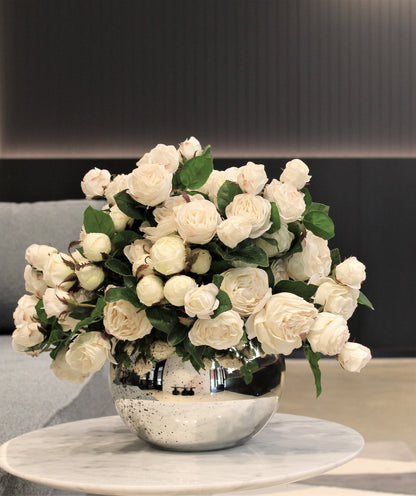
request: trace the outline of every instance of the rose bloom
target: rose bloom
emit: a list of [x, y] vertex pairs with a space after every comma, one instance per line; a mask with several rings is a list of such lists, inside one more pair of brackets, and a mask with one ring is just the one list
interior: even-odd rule
[[58, 287], [54, 288], [48, 288], [45, 292], [43, 299], [43, 303], [44, 309], [48, 318], [54, 316], [59, 317], [60, 315], [68, 310], [68, 304], [71, 300], [71, 297], [69, 293]]
[[83, 374], [78, 370], [76, 370], [69, 366], [68, 362], [66, 361], [66, 357], [67, 349], [62, 349], [57, 355], [55, 359], [51, 362], [50, 368], [58, 379], [63, 380], [69, 382], [73, 384], [79, 384], [83, 383], [88, 374]]
[[245, 316], [258, 312], [265, 304], [271, 295], [271, 289], [268, 284], [268, 277], [266, 272], [261, 269], [248, 267], [246, 268], [236, 268], [230, 269], [220, 275], [224, 276], [220, 288], [227, 293], [231, 301], [233, 310], [237, 311], [240, 315]]
[[366, 279], [365, 265], [358, 261], [356, 257], [350, 257], [336, 267], [335, 271], [336, 279], [343, 284], [352, 288], [359, 290], [362, 282]]
[[30, 322], [34, 321], [37, 317], [37, 313], [35, 307], [39, 301], [37, 297], [33, 295], [24, 295], [17, 301], [17, 306], [13, 314], [14, 323], [16, 327], [17, 326], [26, 322]]
[[156, 225], [157, 226], [152, 226], [146, 221], [141, 224], [140, 229], [144, 234], [145, 238], [152, 243], [154, 243], [161, 238], [174, 234], [177, 230], [176, 220], [170, 221], [167, 219], [163, 219], [163, 220]]
[[42, 298], [43, 294], [46, 291], [47, 285], [43, 278], [42, 272], [32, 268], [30, 265], [26, 265], [24, 272], [25, 288], [26, 291], [32, 293], [38, 297], [38, 298]]
[[41, 271], [43, 271], [52, 253], [58, 253], [58, 250], [56, 248], [46, 245], [31, 244], [26, 250], [25, 255], [26, 261], [33, 267]]
[[287, 274], [286, 265], [285, 261], [281, 259], [276, 259], [271, 263], [270, 268], [274, 277], [274, 284], [276, 285], [279, 281], [283, 280], [287, 280], [289, 279], [289, 275]]
[[44, 279], [48, 286], [52, 287], [59, 286], [68, 291], [74, 284], [76, 279], [74, 269], [65, 263], [66, 261], [73, 265], [73, 261], [71, 257], [63, 253], [52, 253], [49, 258], [43, 272]]
[[270, 218], [271, 212], [271, 206], [269, 201], [260, 196], [247, 193], [243, 193], [235, 196], [232, 202], [228, 204], [225, 211], [227, 218], [234, 216], [244, 216], [251, 224], [252, 228], [249, 237], [252, 238], [256, 238], [260, 236], [270, 228], [271, 224]]
[[265, 170], [264, 164], [256, 164], [250, 161], [244, 166], [240, 167], [239, 172], [237, 177], [237, 181], [241, 189], [245, 193], [252, 193], [250, 194], [258, 195], [263, 189], [268, 180]]
[[218, 289], [216, 285], [212, 283], [211, 283], [190, 289], [184, 296], [184, 304], [185, 312], [192, 318], [196, 316], [200, 319], [209, 319], [210, 317], [219, 306], [219, 300], [217, 299]]
[[194, 137], [192, 136], [179, 144], [179, 151], [182, 156], [186, 161], [194, 157], [202, 154], [202, 148], [200, 142]]
[[74, 329], [76, 326], [80, 321], [80, 320], [71, 317], [66, 313], [64, 313], [59, 316], [58, 321], [58, 322], [61, 326], [63, 331], [66, 332]]
[[296, 189], [300, 190], [310, 181], [311, 177], [309, 174], [309, 169], [307, 165], [302, 161], [298, 159], [294, 159], [286, 163], [286, 166], [282, 173], [279, 180], [283, 183], [289, 183], [295, 187]]
[[163, 282], [161, 278], [153, 274], [144, 276], [139, 282], [136, 287], [136, 293], [141, 303], [147, 306], [150, 306], [162, 300], [164, 296], [163, 286]]
[[140, 258], [144, 255], [149, 255], [152, 244], [151, 242], [145, 239], [137, 239], [131, 244], [124, 247], [123, 253], [132, 265], [136, 260]]
[[154, 274], [154, 266], [149, 254], [144, 254], [135, 260], [132, 266], [132, 274], [138, 279], [147, 275]]
[[271, 202], [275, 202], [278, 208], [281, 220], [286, 224], [300, 219], [306, 207], [304, 199], [304, 194], [296, 189], [296, 187], [289, 183], [283, 183], [273, 179], [270, 184], [265, 187], [264, 196]]
[[111, 251], [112, 247], [110, 238], [106, 234], [102, 233], [88, 233], [82, 242], [82, 246], [83, 250], [85, 256], [89, 261], [98, 262], [103, 260], [105, 255], [108, 255]]
[[130, 174], [127, 179], [128, 191], [133, 198], [140, 203], [147, 206], [155, 206], [166, 200], [170, 195], [172, 188], [172, 173], [168, 172], [163, 165], [157, 164], [148, 164], [142, 164]]
[[226, 180], [237, 182], [237, 177], [239, 170], [237, 167], [231, 167], [223, 171], [213, 170], [205, 184], [197, 190], [208, 195], [210, 200], [217, 206], [217, 195], [220, 188]]
[[191, 251], [191, 257], [192, 263], [190, 271], [197, 274], [204, 274], [208, 272], [211, 266], [212, 257], [209, 251], [201, 248], [196, 248]]
[[16, 326], [16, 328], [12, 334], [12, 338], [15, 343], [19, 346], [27, 348], [35, 346], [38, 344], [42, 343], [45, 337], [43, 333], [40, 330], [38, 322], [28, 321]]
[[217, 228], [217, 233], [218, 237], [223, 244], [231, 248], [235, 248], [237, 244], [246, 239], [250, 236], [252, 228], [252, 224], [246, 217], [242, 216], [231, 216], [219, 224]]
[[353, 314], [357, 306], [357, 300], [359, 296], [359, 291], [340, 284], [328, 277], [324, 277], [317, 282], [319, 286], [314, 298], [315, 303], [323, 306], [323, 311], [340, 315], [347, 321]]
[[243, 335], [244, 322], [236, 311], [230, 310], [219, 314], [215, 319], [198, 319], [189, 332], [189, 338], [192, 344], [196, 346], [206, 345], [218, 350], [227, 349], [237, 345], [240, 341]]
[[164, 341], [158, 340], [153, 342], [150, 346], [150, 351], [152, 355], [152, 356], [156, 361], [160, 361], [165, 360], [175, 352], [175, 348], [171, 346], [167, 343]]
[[136, 165], [140, 166], [143, 164], [159, 164], [163, 166], [168, 172], [173, 174], [178, 169], [180, 156], [179, 153], [173, 145], [158, 144], [157, 146], [147, 153], [138, 161]]
[[75, 339], [69, 346], [69, 350], [66, 352], [65, 357], [66, 361], [70, 367], [83, 375], [93, 374], [102, 368], [108, 357], [111, 349], [111, 343], [101, 332], [95, 331], [91, 331], [78, 335]]
[[333, 314], [328, 312], [319, 313], [310, 329], [307, 337], [313, 351], [328, 355], [335, 355], [339, 353], [348, 340], [350, 335], [346, 320], [342, 316]]
[[111, 179], [111, 175], [109, 171], [104, 169], [94, 168], [87, 172], [83, 178], [81, 184], [81, 188], [86, 197], [86, 199], [90, 200], [96, 197], [103, 197], [105, 188], [110, 184]]
[[133, 225], [134, 219], [128, 216], [121, 211], [117, 205], [110, 206], [110, 209], [108, 205], [101, 210], [105, 210], [109, 209], [108, 215], [109, 214], [113, 222], [116, 232], [124, 231], [127, 227]]
[[89, 291], [92, 291], [98, 288], [104, 282], [105, 276], [104, 270], [100, 267], [96, 265], [92, 264], [81, 265], [81, 267], [75, 271], [76, 276], [81, 287]]
[[308, 230], [306, 236], [302, 241], [303, 252], [293, 254], [287, 261], [287, 271], [290, 277], [295, 280], [308, 281], [313, 275], [314, 277], [321, 276], [327, 276], [330, 272], [332, 262], [330, 252], [327, 241], [315, 235]]
[[372, 359], [370, 349], [360, 344], [351, 342], [347, 342], [344, 346], [340, 352], [337, 357], [340, 364], [344, 369], [350, 372], [355, 372], [359, 373], [364, 366]]
[[271, 234], [265, 233], [259, 238], [255, 239], [255, 244], [261, 248], [267, 253], [270, 258], [275, 257], [284, 253], [289, 250], [290, 247], [294, 238], [294, 234], [288, 230], [287, 224], [282, 224], [280, 229], [276, 232]]
[[165, 275], [171, 275], [180, 272], [185, 268], [186, 258], [186, 248], [183, 240], [181, 237], [174, 235], [159, 238], [152, 247], [150, 253], [151, 260], [154, 266], [155, 270]]
[[302, 344], [302, 339], [306, 336], [318, 313], [313, 304], [307, 302], [302, 298], [291, 293], [282, 292], [271, 296], [264, 307], [260, 312], [251, 315], [246, 322], [246, 329], [249, 339], [257, 337], [266, 353], [280, 353], [288, 355], [296, 348], [299, 348]]
[[118, 300], [118, 301], [107, 303], [104, 309], [104, 317], [103, 322], [107, 333], [116, 337], [117, 339], [122, 340], [134, 341], [143, 337], [150, 333], [152, 329], [152, 325], [148, 319], [144, 310], [140, 311], [130, 303], [124, 300]]
[[104, 191], [105, 197], [110, 206], [112, 206], [116, 204], [114, 197], [117, 194], [122, 191], [127, 190], [127, 175], [121, 174], [114, 177], [108, 185], [106, 186]]
[[164, 295], [167, 300], [174, 306], [183, 306], [185, 294], [190, 290], [197, 287], [197, 285], [194, 279], [188, 276], [184, 275], [175, 275], [166, 281], [165, 285], [163, 289]]
[[186, 242], [196, 244], [206, 244], [214, 237], [218, 225], [221, 219], [214, 204], [207, 200], [203, 199], [198, 201], [193, 201], [186, 203], [174, 208], [174, 211], [179, 234]]

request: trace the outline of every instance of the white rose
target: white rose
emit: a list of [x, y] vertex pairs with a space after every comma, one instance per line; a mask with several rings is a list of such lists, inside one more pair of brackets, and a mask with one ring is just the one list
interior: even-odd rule
[[147, 358], [143, 359], [144, 358], [139, 358], [133, 365], [133, 369], [135, 373], [139, 376], [144, 376], [151, 371], [153, 367], [153, 361]]
[[256, 195], [258, 195], [263, 189], [268, 180], [265, 170], [264, 164], [256, 164], [250, 161], [246, 165], [241, 167], [237, 177], [237, 181], [241, 189], [245, 193], [250, 193]]
[[296, 187], [289, 183], [283, 183], [273, 179], [270, 184], [265, 187], [264, 196], [271, 202], [275, 202], [278, 208], [281, 220], [286, 224], [300, 219], [306, 207], [304, 199], [304, 194], [296, 189]]
[[147, 153], [138, 161], [136, 165], [140, 167], [143, 164], [157, 164], [161, 165], [170, 173], [174, 173], [178, 169], [180, 156], [178, 150], [172, 145], [159, 144], [148, 153]]
[[350, 257], [340, 264], [336, 266], [335, 271], [335, 275], [337, 280], [342, 283], [354, 289], [360, 289], [362, 283], [366, 278], [365, 265], [358, 261], [356, 257]]
[[65, 332], [74, 330], [76, 326], [80, 321], [80, 320], [70, 317], [66, 312], [59, 317], [58, 321], [61, 326], [63, 331]]
[[127, 226], [131, 226], [135, 220], [128, 216], [121, 211], [117, 205], [112, 205], [109, 210], [109, 214], [113, 222], [116, 232], [120, 232], [125, 230]]
[[166, 281], [164, 288], [164, 296], [172, 305], [177, 306], [183, 306], [185, 294], [190, 290], [197, 287], [197, 285], [194, 279], [188, 276], [184, 275], [175, 275]]
[[66, 361], [70, 367], [83, 375], [87, 375], [92, 374], [100, 370], [108, 358], [111, 347], [110, 341], [100, 332], [96, 331], [86, 332], [76, 337], [76, 338], [69, 346], [69, 350], [66, 352], [65, 357]]
[[186, 242], [196, 244], [207, 244], [214, 236], [218, 225], [221, 219], [214, 204], [206, 199], [197, 201], [193, 201], [186, 203], [174, 208], [175, 216], [178, 228], [178, 233]]
[[235, 216], [231, 216], [220, 223], [217, 228], [217, 234], [219, 239], [228, 247], [233, 248], [237, 246], [237, 244], [246, 239], [250, 236], [252, 229], [252, 224], [246, 217], [234, 215]]
[[125, 246], [123, 252], [124, 254], [132, 264], [144, 255], [150, 254], [151, 242], [145, 239], [137, 239], [132, 244]]
[[204, 185], [197, 190], [207, 195], [212, 202], [217, 206], [217, 194], [219, 189], [226, 180], [226, 176], [225, 171], [219, 171], [214, 169], [211, 173]]
[[155, 243], [159, 239], [170, 235], [176, 232], [177, 230], [176, 220], [171, 221], [167, 219], [164, 219], [155, 226], [152, 226], [146, 221], [141, 224], [140, 229], [144, 234], [145, 238], [151, 242], [151, 243]]
[[264, 308], [257, 313], [250, 316], [246, 323], [247, 334], [250, 339], [257, 337], [265, 353], [280, 353], [288, 355], [296, 348], [302, 347], [302, 339], [306, 336], [318, 313], [313, 304], [307, 302], [302, 298], [291, 293], [282, 292], [274, 295], [268, 300]]
[[165, 275], [171, 275], [180, 272], [185, 268], [186, 258], [186, 248], [183, 240], [181, 237], [174, 235], [159, 238], [152, 247], [150, 252], [151, 260], [154, 266], [155, 270]]
[[58, 250], [56, 248], [46, 245], [32, 244], [26, 249], [25, 256], [26, 261], [35, 268], [41, 271], [43, 271], [49, 259], [50, 255], [54, 253], [58, 253]]
[[104, 309], [104, 317], [103, 322], [107, 333], [116, 337], [117, 339], [122, 340], [134, 341], [148, 335], [152, 329], [152, 325], [148, 319], [144, 310], [140, 311], [130, 303], [124, 300], [118, 300], [118, 301], [107, 303]]
[[357, 300], [359, 296], [359, 290], [353, 289], [345, 285], [337, 284], [332, 278], [327, 277], [319, 279], [319, 286], [313, 300], [317, 304], [322, 305], [325, 312], [341, 315], [347, 321], [353, 314], [357, 306]]
[[227, 368], [238, 369], [242, 367], [243, 363], [240, 359], [229, 354], [225, 354], [227, 355], [216, 355], [216, 360], [219, 364], [221, 366], [225, 368]]
[[209, 251], [201, 248], [197, 248], [192, 250], [191, 251], [191, 257], [192, 263], [190, 271], [199, 275], [207, 273], [211, 267], [212, 257]]
[[150, 347], [150, 351], [152, 356], [157, 362], [165, 360], [175, 352], [175, 348], [171, 346], [167, 343], [165, 341], [157, 340], [152, 343]]
[[313, 277], [322, 276], [320, 277], [327, 276], [330, 272], [332, 262], [330, 252], [327, 241], [315, 235], [308, 230], [306, 236], [302, 241], [303, 251], [292, 255], [287, 262], [287, 271], [291, 279], [305, 281]]
[[89, 291], [93, 291], [97, 288], [104, 282], [105, 276], [104, 270], [100, 267], [96, 265], [92, 264], [86, 264], [88, 265], [83, 265], [78, 269], [75, 272], [77, 278], [81, 287]]
[[71, 297], [69, 293], [58, 287], [54, 288], [48, 288], [45, 292], [43, 299], [44, 309], [48, 318], [54, 316], [59, 317], [60, 315], [68, 310], [68, 304], [71, 300]]
[[33, 350], [30, 348], [28, 348], [17, 343], [16, 343], [14, 339], [12, 339], [12, 349], [16, 352], [20, 354], [23, 354], [28, 355], [34, 357], [38, 357], [40, 354], [40, 350]]
[[114, 177], [110, 183], [105, 187], [104, 193], [107, 201], [111, 206], [116, 204], [114, 197], [118, 193], [127, 189], [128, 188], [127, 183], [127, 175], [121, 174]]
[[82, 246], [85, 257], [90, 261], [97, 262], [102, 261], [106, 255], [110, 254], [112, 247], [110, 238], [106, 234], [102, 233], [87, 233], [82, 243]]
[[179, 144], [179, 151], [182, 156], [186, 161], [194, 157], [202, 154], [202, 148], [200, 142], [194, 137], [192, 136]]
[[280, 259], [276, 259], [271, 263], [270, 268], [273, 274], [274, 278], [274, 284], [276, 285], [279, 281], [284, 280], [288, 280], [289, 276], [286, 269], [286, 264], [284, 260]]
[[346, 320], [342, 316], [333, 314], [328, 312], [319, 313], [310, 329], [307, 337], [313, 351], [328, 355], [335, 355], [339, 353], [348, 340], [350, 335]]
[[218, 350], [225, 349], [235, 346], [239, 343], [243, 335], [244, 322], [236, 311], [230, 310], [219, 314], [215, 319], [198, 319], [189, 332], [189, 338], [192, 344], [196, 346], [206, 345]]
[[247, 316], [260, 310], [271, 296], [271, 288], [269, 288], [267, 273], [261, 269], [248, 267], [246, 268], [236, 268], [230, 269], [221, 274], [223, 278], [221, 285], [221, 289], [227, 293], [231, 301], [234, 310], [243, 316]]
[[210, 317], [219, 306], [219, 300], [216, 298], [219, 290], [215, 284], [209, 282], [209, 284], [191, 289], [184, 295], [184, 304], [185, 312], [192, 318], [196, 316], [200, 319], [209, 319]]
[[154, 266], [149, 254], [144, 254], [137, 258], [134, 262], [132, 266], [132, 274], [138, 279], [144, 276], [154, 274]]
[[71, 257], [63, 253], [52, 253], [47, 262], [43, 272], [44, 279], [48, 286], [52, 287], [57, 286], [61, 286], [63, 289], [68, 290], [73, 286], [76, 280], [74, 270], [72, 267], [74, 263]]
[[147, 206], [155, 206], [166, 200], [170, 195], [172, 188], [172, 173], [168, 172], [163, 165], [157, 164], [147, 164], [149, 163], [141, 165], [131, 173], [127, 179], [128, 191], [131, 196], [140, 203]]
[[238, 181], [238, 177], [240, 170], [240, 168], [236, 167], [229, 167], [224, 170], [225, 175], [225, 180], [231, 181], [237, 183]]
[[39, 324], [35, 322], [24, 322], [16, 327], [16, 328], [12, 334], [12, 338], [14, 342], [21, 347], [27, 348], [35, 346], [38, 344], [42, 343], [45, 337], [39, 328]]
[[105, 169], [94, 168], [87, 172], [83, 178], [81, 184], [81, 188], [87, 199], [89, 200], [96, 197], [103, 197], [105, 188], [110, 184], [111, 179], [111, 175], [109, 171]]
[[79, 384], [83, 383], [88, 374], [82, 374], [81, 372], [70, 367], [66, 360], [67, 349], [62, 349], [57, 355], [55, 359], [51, 362], [50, 368], [58, 379], [63, 380], [69, 382], [73, 384]]
[[247, 193], [243, 193], [235, 196], [232, 202], [228, 204], [225, 211], [227, 218], [234, 216], [244, 216], [251, 224], [252, 228], [249, 238], [256, 238], [260, 236], [270, 228], [271, 224], [270, 218], [271, 212], [271, 206], [269, 201], [260, 196]]
[[350, 372], [360, 372], [362, 368], [366, 366], [371, 359], [371, 353], [370, 349], [360, 344], [352, 342], [347, 342], [342, 349], [338, 355], [338, 360], [341, 366], [346, 370]]
[[34, 295], [24, 295], [17, 301], [17, 306], [13, 314], [14, 323], [16, 327], [21, 324], [34, 321], [37, 317], [37, 313], [35, 307], [40, 300]]
[[136, 293], [140, 301], [146, 306], [150, 306], [162, 300], [164, 295], [163, 288], [163, 282], [161, 278], [157, 276], [152, 274], [153, 275], [145, 275], [139, 282], [136, 287]]
[[42, 297], [47, 287], [46, 283], [43, 279], [42, 272], [35, 269], [33, 269], [31, 265], [26, 265], [24, 272], [25, 290], [35, 295], [39, 298], [43, 298]]
[[287, 224], [282, 224], [280, 228], [277, 232], [271, 234], [265, 233], [262, 237], [258, 238], [254, 241], [256, 245], [260, 247], [267, 253], [270, 258], [275, 257], [284, 253], [288, 251], [291, 245], [294, 238], [294, 234], [288, 230]]
[[300, 190], [308, 183], [312, 176], [308, 175], [309, 171], [308, 166], [302, 161], [298, 159], [294, 159], [286, 163], [286, 166], [282, 173], [279, 180], [283, 183], [289, 183], [295, 187], [296, 189]]

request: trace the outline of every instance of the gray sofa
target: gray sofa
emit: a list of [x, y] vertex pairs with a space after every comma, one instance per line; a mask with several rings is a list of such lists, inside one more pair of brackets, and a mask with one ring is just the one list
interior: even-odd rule
[[[106, 367], [80, 385], [74, 385], [58, 380], [49, 368], [50, 360], [48, 354], [35, 358], [18, 354], [12, 350], [10, 335], [13, 330], [13, 314], [17, 301], [25, 292], [23, 274], [25, 264], [24, 255], [26, 247], [33, 243], [53, 245], [61, 251], [66, 251], [69, 242], [78, 238], [85, 208], [91, 203], [95, 208], [100, 208], [100, 202], [88, 202], [84, 200], [64, 200], [66, 201], [27, 203], [0, 203], [0, 258], [1, 262], [0, 281], [0, 329], [4, 335], [0, 336], [0, 444], [20, 434], [54, 424], [82, 419], [116, 414], [108, 389]], [[0, 470], [0, 496], [60, 496], [72, 494], [67, 492], [32, 484], [12, 476]]]

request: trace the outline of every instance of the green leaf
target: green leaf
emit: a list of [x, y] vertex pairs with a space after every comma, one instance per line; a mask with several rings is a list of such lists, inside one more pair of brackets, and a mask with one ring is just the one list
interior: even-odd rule
[[304, 187], [301, 191], [304, 195], [304, 199], [306, 206], [306, 211], [308, 210], [309, 204], [310, 206], [312, 202], [312, 198], [308, 188], [306, 187]]
[[84, 211], [84, 226], [86, 233], [103, 233], [110, 237], [114, 234], [115, 230], [114, 224], [109, 214], [100, 210], [96, 210], [90, 206]]
[[135, 277], [132, 275], [127, 276], [123, 277], [124, 285], [127, 288], [133, 291], [134, 292], [136, 292], [137, 281]]
[[210, 146], [208, 146], [201, 155], [192, 158], [184, 163], [182, 168], [179, 171], [179, 178], [181, 183], [188, 189], [197, 189], [204, 185], [213, 170], [213, 160]]
[[171, 332], [178, 326], [179, 321], [175, 310], [160, 306], [146, 307], [146, 315], [152, 326], [161, 331], [169, 334]]
[[109, 269], [113, 272], [120, 275], [125, 276], [130, 276], [132, 272], [131, 266], [125, 262], [115, 258], [109, 258], [104, 263], [105, 267]]
[[43, 302], [43, 301], [41, 298], [37, 303], [35, 307], [36, 312], [39, 320], [41, 323], [45, 325], [49, 323], [48, 320], [48, 318], [44, 309]]
[[301, 297], [308, 301], [309, 301], [316, 292], [318, 288], [318, 286], [312, 284], [308, 284], [302, 281], [281, 280], [274, 286], [273, 290], [273, 294], [285, 292], [289, 292]]
[[254, 360], [253, 360], [242, 366], [239, 370], [240, 373], [243, 377], [245, 384], [247, 385], [251, 383], [253, 379], [253, 374], [259, 367], [258, 363]]
[[220, 289], [223, 279], [225, 278], [219, 274], [214, 274], [212, 282], [216, 285], [218, 289]]
[[253, 239], [247, 239], [242, 242], [234, 249], [230, 251], [231, 260], [236, 260], [244, 262], [250, 264], [254, 264], [261, 267], [269, 267], [269, 261], [267, 253], [262, 249], [254, 244]]
[[225, 214], [225, 210], [227, 205], [232, 202], [235, 196], [243, 193], [240, 187], [237, 183], [227, 180], [226, 180], [219, 189], [217, 195], [217, 201], [218, 209], [223, 216]]
[[78, 306], [73, 309], [69, 315], [71, 317], [78, 320], [82, 320], [90, 316], [92, 312], [93, 308], [89, 307], [84, 307]]
[[117, 253], [118, 252], [122, 252], [125, 246], [132, 244], [136, 240], [141, 238], [140, 234], [130, 230], [127, 230], [116, 233], [112, 239], [112, 242]]
[[276, 232], [280, 229], [281, 225], [280, 215], [277, 206], [275, 202], [271, 202], [271, 217], [272, 225], [268, 231], [266, 232], [271, 234]]
[[341, 263], [341, 257], [340, 252], [338, 248], [333, 248], [335, 249], [331, 249], [330, 253], [332, 262], [332, 269], [336, 268], [335, 267]]
[[124, 300], [130, 303], [138, 309], [143, 309], [144, 305], [140, 302], [137, 296], [135, 291], [127, 287], [117, 287], [115, 288], [111, 288], [107, 290], [105, 294], [105, 298], [106, 302], [114, 302], [120, 300]]
[[224, 312], [232, 309], [232, 304], [230, 299], [227, 293], [219, 288], [219, 291], [216, 298], [219, 300], [219, 304], [218, 308], [213, 312], [212, 318], [216, 318], [219, 315]]
[[301, 236], [302, 230], [299, 221], [294, 221], [296, 222], [289, 223], [288, 226], [288, 230], [294, 234], [295, 236], [295, 238], [299, 238]]
[[189, 354], [190, 360], [193, 366], [197, 372], [204, 367], [203, 358], [205, 346], [200, 346], [196, 347], [190, 342], [188, 338], [184, 340], [184, 345], [185, 351]]
[[321, 211], [311, 211], [305, 215], [303, 219], [303, 222], [306, 228], [316, 235], [326, 240], [328, 240], [335, 236], [334, 230], [334, 226], [333, 222], [327, 214]]
[[297, 240], [293, 242], [291, 247], [287, 252], [283, 254], [280, 258], [287, 258], [294, 254], [294, 253], [298, 253], [303, 251], [303, 248], [301, 243], [300, 240]]
[[358, 300], [356, 301], [360, 304], [368, 307], [373, 310], [374, 310], [374, 308], [372, 304], [368, 298], [360, 291]]
[[218, 274], [219, 273], [225, 272], [227, 270], [234, 267], [232, 265], [230, 262], [223, 260], [219, 260], [221, 261], [213, 261], [211, 265], [211, 271]]
[[95, 307], [89, 316], [83, 319], [77, 323], [71, 334], [67, 337], [66, 341], [67, 345], [71, 339], [76, 333], [80, 329], [88, 326], [93, 323], [98, 322], [103, 319], [103, 310], [106, 304], [104, 297], [100, 296], [97, 301]]
[[312, 202], [309, 206], [305, 211], [307, 213], [314, 211], [320, 211], [327, 214], [329, 213], [329, 206], [328, 206], [324, 204]]
[[314, 376], [316, 389], [316, 397], [319, 397], [322, 391], [321, 382], [321, 372], [319, 366], [319, 361], [321, 356], [320, 353], [314, 353], [308, 341], [306, 339], [303, 343], [303, 349], [305, 356], [309, 363]]
[[173, 330], [169, 332], [167, 341], [169, 345], [174, 346], [178, 345], [180, 343], [185, 340], [188, 335], [188, 328], [182, 325], [176, 325]]
[[145, 220], [145, 207], [139, 203], [127, 193], [127, 189], [114, 195], [114, 198], [118, 207], [123, 213], [132, 218], [140, 220]]

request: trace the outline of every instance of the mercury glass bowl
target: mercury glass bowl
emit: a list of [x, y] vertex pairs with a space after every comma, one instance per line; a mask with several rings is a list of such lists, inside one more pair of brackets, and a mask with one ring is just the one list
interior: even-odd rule
[[116, 366], [112, 365], [110, 371], [110, 389], [117, 411], [129, 429], [142, 439], [163, 449], [182, 451], [201, 451], [221, 449], [239, 445], [247, 441], [261, 430], [268, 422], [277, 410], [284, 380], [285, 370], [284, 355], [270, 355], [254, 358], [258, 366], [251, 383], [247, 385], [238, 369], [212, 365], [210, 369], [197, 372], [189, 362], [182, 362], [181, 358], [174, 355], [165, 360], [154, 364], [152, 370], [139, 376], [133, 367]]

